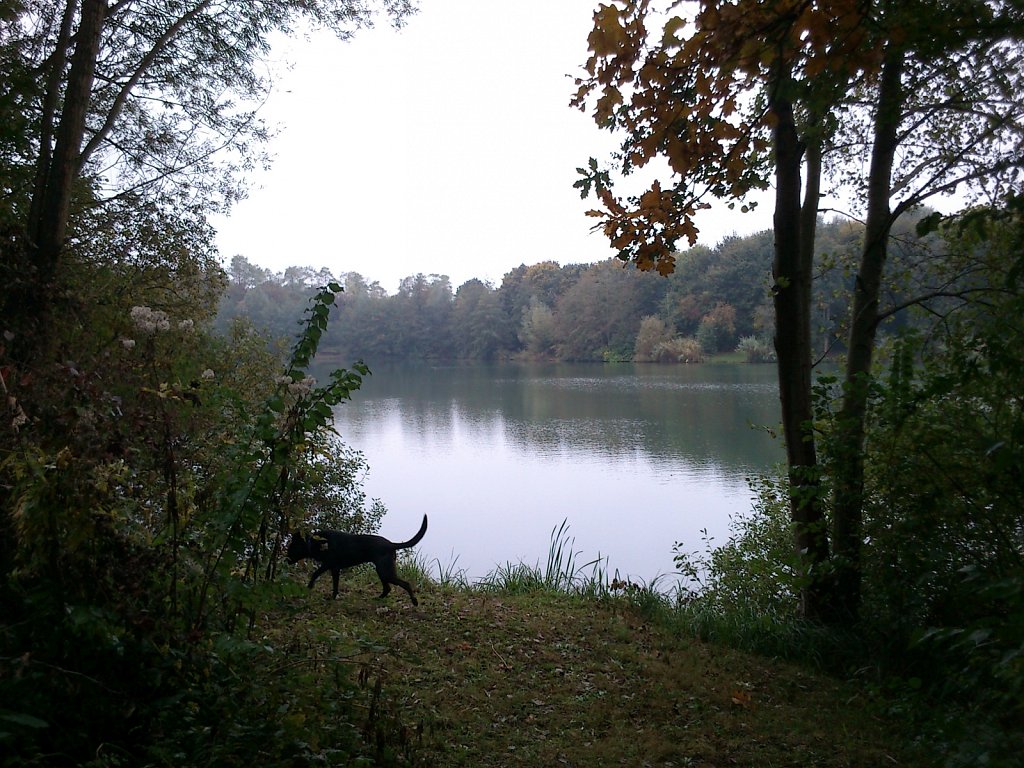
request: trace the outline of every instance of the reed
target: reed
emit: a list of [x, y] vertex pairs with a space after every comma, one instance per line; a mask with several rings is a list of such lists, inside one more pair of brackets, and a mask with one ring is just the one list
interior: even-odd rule
[[532, 566], [522, 562], [516, 563], [507, 562], [484, 577], [477, 583], [477, 587], [485, 590], [516, 594], [526, 594], [538, 592], [548, 592], [575, 595], [582, 594], [596, 596], [604, 593], [606, 558], [599, 557], [578, 565], [578, 553], [574, 548], [575, 540], [570, 535], [568, 522], [564, 520], [552, 529], [546, 561], [543, 568], [538, 563]]

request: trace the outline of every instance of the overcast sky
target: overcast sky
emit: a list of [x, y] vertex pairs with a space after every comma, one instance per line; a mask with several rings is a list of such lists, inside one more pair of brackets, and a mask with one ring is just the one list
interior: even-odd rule
[[[583, 214], [595, 201], [582, 201], [572, 185], [589, 156], [605, 156], [612, 147], [609, 135], [598, 131], [589, 117], [568, 106], [574, 81], [587, 57], [586, 42], [597, 0], [420, 0], [420, 11], [399, 32], [384, 23], [344, 44], [329, 36], [293, 41], [274, 52], [295, 65], [277, 84], [263, 115], [281, 130], [270, 147], [276, 158], [270, 171], [253, 174], [251, 193], [227, 219], [216, 219], [219, 249], [226, 262], [236, 253], [277, 272], [291, 265], [327, 267], [336, 274], [355, 270], [394, 293], [401, 278], [418, 273], [449, 275], [454, 289], [473, 276], [499, 284], [503, 275], [515, 266], [551, 259], [563, 264], [598, 261], [614, 254], [601, 234], [589, 232], [594, 221]], [[698, 219], [702, 243], [712, 245], [730, 233], [743, 234], [770, 227], [770, 203], [753, 214], [710, 212]]]

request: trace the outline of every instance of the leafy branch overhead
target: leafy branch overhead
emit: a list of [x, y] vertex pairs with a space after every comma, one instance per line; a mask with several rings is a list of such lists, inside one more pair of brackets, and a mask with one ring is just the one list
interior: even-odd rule
[[824, 3], [807, 0], [716, 2], [705, 0], [691, 19], [669, 13], [681, 4], [673, 3], [664, 13], [652, 8], [650, 0], [633, 0], [615, 5], [601, 5], [594, 15], [594, 27], [588, 39], [591, 54], [570, 104], [583, 111], [589, 110], [597, 124], [623, 138], [614, 159], [615, 172], [624, 177], [660, 158], [668, 181], [653, 181], [645, 193], [624, 198], [613, 194], [609, 171], [598, 172], [595, 160], [584, 170], [577, 185], [585, 195], [595, 191], [603, 207], [589, 213], [604, 220], [599, 226], [625, 261], [632, 261], [640, 268], [671, 272], [674, 262], [673, 252], [684, 238], [692, 246], [698, 238], [694, 215], [707, 206], [709, 197], [741, 202], [751, 191], [767, 188], [772, 170], [771, 133], [779, 121], [772, 107], [774, 95], [804, 105], [797, 117], [805, 131], [823, 132], [828, 125], [818, 117], [849, 82], [874, 78], [881, 67], [881, 55], [870, 39], [866, 4], [851, 0]]

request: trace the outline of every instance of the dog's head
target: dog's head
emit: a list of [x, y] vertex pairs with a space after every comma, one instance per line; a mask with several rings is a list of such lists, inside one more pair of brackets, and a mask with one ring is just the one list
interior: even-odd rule
[[308, 542], [306, 538], [298, 532], [291, 535], [287, 548], [286, 555], [287, 563], [294, 564], [310, 555]]
[[304, 536], [300, 533], [293, 534], [289, 541], [286, 553], [286, 558], [289, 564], [293, 564], [305, 558], [321, 558], [326, 552], [328, 548], [328, 540], [323, 532], [317, 532], [309, 536]]

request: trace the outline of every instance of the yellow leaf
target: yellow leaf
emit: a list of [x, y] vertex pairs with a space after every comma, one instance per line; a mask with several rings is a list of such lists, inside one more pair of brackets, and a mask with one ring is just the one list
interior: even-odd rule
[[743, 707], [749, 707], [752, 703], [752, 695], [748, 692], [740, 690], [735, 690], [731, 696], [731, 702], [735, 705]]
[[613, 86], [607, 86], [604, 91], [602, 96], [597, 102], [594, 114], [596, 120], [599, 124], [603, 124], [607, 122], [611, 119], [615, 107], [622, 103], [623, 99], [620, 91]]
[[594, 14], [595, 27], [588, 37], [589, 48], [598, 56], [608, 56], [614, 54], [626, 40], [626, 34], [619, 17], [620, 11], [614, 6], [601, 4]]
[[720, 15], [718, 8], [713, 5], [709, 5], [704, 11], [700, 13], [697, 19], [699, 28], [705, 30], [713, 30], [719, 25]]
[[663, 34], [662, 45], [667, 47], [673, 44], [676, 40], [676, 33], [685, 26], [685, 21], [681, 17], [675, 16], [667, 21], [663, 29]]

